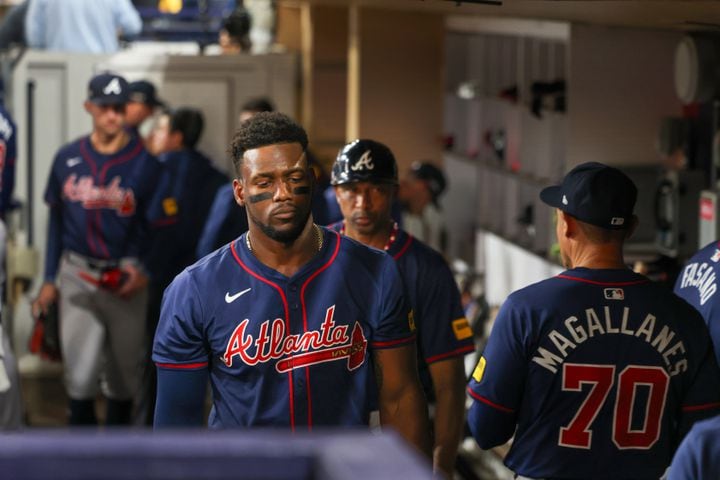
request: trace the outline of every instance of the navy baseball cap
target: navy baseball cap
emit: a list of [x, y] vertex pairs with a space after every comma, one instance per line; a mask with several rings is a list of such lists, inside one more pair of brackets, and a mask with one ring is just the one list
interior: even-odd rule
[[95, 76], [91, 79], [88, 85], [88, 101], [98, 105], [115, 105], [126, 104], [129, 99], [129, 90], [128, 83], [122, 76], [107, 72]]
[[637, 188], [631, 179], [618, 169], [596, 162], [588, 162], [577, 166], [567, 173], [560, 185], [547, 187], [540, 192], [540, 197], [543, 202], [567, 213], [581, 221], [607, 229], [619, 230], [630, 226], [634, 208], [637, 198]]
[[156, 87], [150, 82], [144, 80], [129, 82], [129, 100], [133, 102], [142, 103], [151, 107], [164, 106], [164, 103], [157, 96]]

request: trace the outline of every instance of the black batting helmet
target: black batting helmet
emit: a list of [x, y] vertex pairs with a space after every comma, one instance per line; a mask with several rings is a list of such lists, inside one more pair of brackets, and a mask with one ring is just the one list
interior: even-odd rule
[[377, 141], [366, 139], [357, 139], [344, 146], [340, 151], [332, 168], [331, 179], [331, 185], [338, 185], [352, 182], [367, 181], [381, 183], [398, 184], [397, 164], [393, 154], [387, 146]]

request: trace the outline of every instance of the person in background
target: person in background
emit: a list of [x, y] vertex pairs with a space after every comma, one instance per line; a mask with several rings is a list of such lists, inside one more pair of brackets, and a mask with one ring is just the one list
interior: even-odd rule
[[25, 24], [25, 20], [30, 0], [25, 0], [11, 7], [4, 15], [0, 24], [0, 50], [5, 50], [15, 45], [20, 46], [26, 46]]
[[720, 295], [717, 290], [720, 285], [720, 241], [716, 240], [701, 249], [684, 265], [677, 278], [674, 289], [674, 293], [692, 305], [702, 316], [709, 330], [718, 364], [720, 361]]
[[251, 19], [250, 15], [246, 9], [242, 7], [237, 7], [229, 16], [223, 20], [221, 28], [218, 35], [218, 41], [222, 55], [229, 55], [249, 52], [251, 48], [251, 44], [249, 35], [251, 28]]
[[435, 469], [451, 478], [464, 423], [465, 387], [464, 355], [474, 352], [473, 333], [463, 311], [459, 293], [451, 271], [440, 254], [418, 241], [401, 229], [391, 216], [391, 210], [398, 182], [396, 161], [391, 150], [380, 142], [367, 139], [359, 139], [347, 144], [339, 153], [332, 170], [332, 182], [344, 220], [331, 228], [363, 244], [386, 251], [396, 261], [408, 295], [418, 336], [418, 363], [420, 376], [428, 402], [434, 406], [434, 437], [433, 464]]
[[[0, 103], [0, 293], [4, 299], [5, 284], [7, 279], [5, 262], [7, 246], [7, 234], [6, 221], [11, 205], [15, 181], [16, 147], [16, 124], [4, 106]], [[20, 428], [23, 422], [23, 411], [18, 368], [8, 333], [10, 332], [7, 321], [8, 316], [3, 313], [0, 317], [0, 430]], [[0, 305], [0, 314], [2, 309]]]
[[521, 478], [661, 478], [670, 463], [675, 446], [696, 421], [716, 415], [720, 408], [720, 373], [707, 329], [700, 315], [686, 302], [626, 267], [622, 248], [638, 223], [634, 213], [638, 188], [621, 170], [594, 162], [580, 164], [567, 173], [561, 184], [542, 189], [540, 199], [556, 210], [557, 218], [556, 233], [565, 272], [512, 293], [504, 302], [496, 318], [487, 344], [473, 374], [467, 391], [473, 400], [468, 415], [469, 428], [481, 448], [488, 449], [514, 438], [504, 463]]
[[149, 133], [152, 126], [148, 124], [148, 120], [154, 115], [158, 108], [165, 108], [165, 103], [158, 98], [155, 85], [147, 80], [140, 80], [129, 83], [130, 94], [128, 103], [126, 107], [126, 128], [133, 134], [142, 138], [148, 148], [149, 140]]
[[[148, 265], [150, 277], [147, 317], [147, 336], [151, 344], [157, 326], [163, 294], [166, 288], [183, 269], [195, 262], [197, 245], [202, 228], [218, 189], [229, 182], [228, 178], [213, 166], [212, 162], [196, 148], [204, 128], [204, 118], [202, 112], [193, 108], [184, 107], [164, 113], [159, 119], [153, 135], [153, 150], [159, 152], [158, 158], [163, 169], [149, 213], [152, 230], [152, 239]], [[148, 348], [146, 368], [136, 423], [150, 425], [153, 421], [156, 379], [155, 369], [150, 357], [151, 353]]]
[[447, 234], [444, 217], [439, 202], [440, 196], [444, 193], [446, 186], [446, 179], [441, 169], [429, 162], [413, 162], [407, 176], [400, 186], [399, 199], [404, 208], [402, 214], [403, 227], [409, 233], [441, 253], [445, 253], [447, 246]]
[[91, 133], [60, 148], [53, 161], [45, 193], [49, 213], [44, 282], [32, 306], [33, 314], [36, 318], [57, 302], [60, 316], [60, 333], [67, 395], [69, 399], [69, 424], [74, 425], [96, 425], [95, 401], [100, 385], [107, 400], [106, 425], [122, 425], [130, 422], [134, 396], [140, 385], [144, 349], [147, 294], [147, 215], [150, 202], [158, 184], [159, 164], [144, 148], [140, 140], [125, 131], [124, 121], [129, 92], [128, 84], [123, 77], [110, 73], [102, 73], [90, 79], [85, 109], [92, 118], [93, 128]]
[[140, 33], [142, 26], [142, 20], [130, 0], [30, 0], [25, 20], [25, 32], [28, 46], [32, 48], [79, 53], [113, 53], [119, 49], [118, 32], [128, 37]]

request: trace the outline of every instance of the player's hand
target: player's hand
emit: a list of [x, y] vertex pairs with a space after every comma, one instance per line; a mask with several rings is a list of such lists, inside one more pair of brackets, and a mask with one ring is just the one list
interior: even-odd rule
[[34, 318], [38, 318], [42, 314], [46, 314], [50, 305], [57, 301], [58, 297], [58, 291], [56, 286], [52, 283], [45, 282], [42, 286], [38, 295], [32, 303], [31, 306], [31, 312]]
[[123, 284], [118, 289], [115, 293], [122, 298], [127, 299], [131, 297], [139, 291], [143, 289], [148, 285], [149, 279], [138, 267], [128, 264], [121, 267], [124, 273], [127, 274], [127, 278]]

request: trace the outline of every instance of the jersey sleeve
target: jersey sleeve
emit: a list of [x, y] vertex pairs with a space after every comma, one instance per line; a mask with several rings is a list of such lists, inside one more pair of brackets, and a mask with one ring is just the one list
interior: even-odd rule
[[402, 346], [415, 341], [415, 327], [413, 314], [409, 307], [405, 290], [399, 271], [393, 259], [388, 254], [383, 254], [383, 269], [379, 286], [381, 298], [379, 305], [379, 310], [374, 320], [375, 331], [371, 346], [375, 349], [392, 348]]
[[481, 447], [488, 448], [502, 443], [508, 440], [514, 431], [517, 417], [517, 412], [522, 400], [528, 367], [528, 360], [523, 340], [527, 334], [523, 332], [524, 312], [514, 304], [512, 295], [504, 303], [497, 316], [485, 349], [469, 381], [468, 392], [473, 401], [468, 420], [473, 435]]
[[432, 274], [428, 274], [419, 284], [421, 288], [417, 296], [417, 302], [415, 318], [419, 326], [419, 340], [421, 353], [428, 364], [450, 358], [464, 355], [475, 350], [473, 333], [466, 318], [461, 304], [460, 295], [450, 269], [441, 258], [440, 261], [434, 262]]
[[170, 285], [165, 292], [162, 303], [160, 317], [154, 340], [152, 358], [158, 368], [175, 369], [206, 369], [208, 365], [208, 353], [203, 334], [203, 323], [204, 319], [201, 301], [201, 295], [191, 274], [186, 270], [177, 277]]
[[686, 394], [683, 400], [680, 427], [681, 435], [687, 432], [694, 422], [716, 415], [720, 412], [720, 371], [712, 347], [708, 342], [705, 354]]

